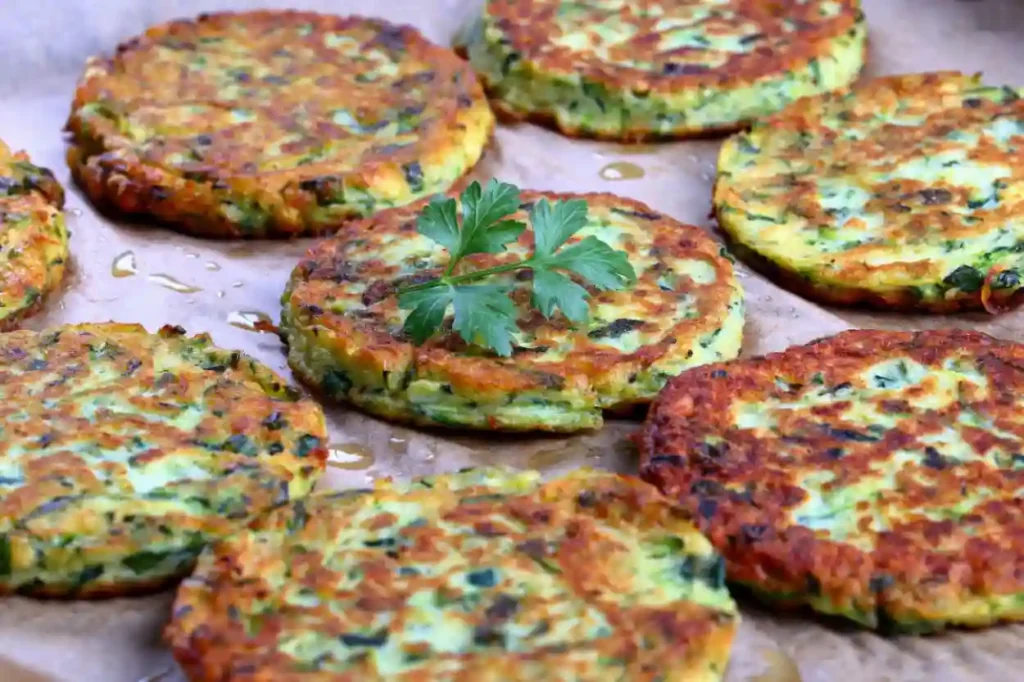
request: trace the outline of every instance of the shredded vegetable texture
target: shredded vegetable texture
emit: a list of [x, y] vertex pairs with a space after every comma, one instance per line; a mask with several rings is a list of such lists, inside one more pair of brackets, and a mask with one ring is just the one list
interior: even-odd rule
[[454, 315], [452, 329], [467, 343], [490, 350], [504, 357], [511, 356], [514, 336], [518, 329], [518, 310], [510, 297], [513, 285], [493, 282], [494, 275], [522, 270], [533, 271], [530, 304], [549, 319], [559, 312], [572, 322], [581, 323], [589, 317], [588, 284], [600, 291], [621, 290], [636, 283], [636, 275], [626, 253], [615, 249], [593, 235], [566, 246], [566, 242], [587, 224], [587, 206], [585, 200], [540, 200], [528, 209], [534, 237], [534, 253], [528, 258], [476, 271], [468, 268], [467, 256], [480, 253], [494, 254], [506, 251], [506, 245], [517, 240], [528, 226], [511, 218], [521, 207], [518, 187], [492, 179], [484, 189], [475, 181], [461, 195], [461, 219], [455, 198], [434, 197], [418, 218], [418, 232], [443, 247], [451, 257], [441, 277], [399, 289], [399, 306], [410, 311], [403, 330], [419, 346], [441, 329], [450, 309]]

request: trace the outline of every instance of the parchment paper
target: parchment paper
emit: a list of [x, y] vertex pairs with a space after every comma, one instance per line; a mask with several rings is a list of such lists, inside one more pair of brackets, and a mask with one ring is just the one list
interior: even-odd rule
[[[279, 339], [243, 328], [256, 312], [278, 319], [278, 299], [290, 271], [310, 243], [214, 243], [187, 238], [159, 228], [111, 222], [97, 215], [71, 184], [63, 159], [62, 127], [84, 58], [105, 51], [153, 23], [210, 10], [281, 6], [373, 14], [419, 26], [432, 39], [446, 44], [479, 0], [347, 0], [273, 3], [233, 0], [0, 0], [0, 137], [52, 169], [67, 187], [74, 267], [65, 291], [52, 299], [46, 313], [30, 322], [33, 328], [67, 322], [115, 320], [141, 322], [152, 330], [165, 323], [180, 323], [192, 332], [209, 331], [220, 346], [240, 348], [288, 374]], [[1024, 626], [1006, 626], [975, 633], [960, 632], [936, 637], [888, 639], [819, 622], [807, 616], [776, 616], [744, 602], [744, 623], [734, 651], [728, 682], [821, 682], [847, 680], [878, 682], [1014, 680], [1024, 678]], [[171, 598], [167, 595], [102, 603], [43, 603], [20, 599], [0, 600], [0, 682], [181, 682], [182, 678], [159, 639]], [[606, 143], [573, 141], [534, 126], [502, 127], [476, 174], [483, 178], [495, 175], [524, 187], [555, 190], [605, 190], [637, 198], [684, 221], [707, 226], [717, 142], [703, 141], [628, 148]], [[335, 459], [325, 486], [354, 486], [383, 475], [409, 476], [473, 465], [500, 463], [557, 472], [584, 465], [635, 471], [634, 454], [624, 439], [637, 422], [610, 422], [602, 432], [565, 439], [521, 439], [424, 434], [382, 423], [354, 412], [328, 407]], [[941, 69], [984, 71], [991, 82], [1024, 84], [1024, 8], [1015, 0], [863, 0], [870, 24], [870, 74]], [[774, 351], [854, 326], [917, 327], [968, 326], [1010, 339], [1024, 337], [1024, 313], [936, 318], [883, 316], [824, 309], [787, 293], [741, 267], [748, 300], [745, 353]], [[620, 179], [634, 173], [642, 168], [642, 178]]]

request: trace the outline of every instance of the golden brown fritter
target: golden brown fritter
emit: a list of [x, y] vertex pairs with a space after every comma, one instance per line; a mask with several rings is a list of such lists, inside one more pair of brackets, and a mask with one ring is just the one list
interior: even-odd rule
[[[591, 291], [589, 320], [576, 327], [560, 314], [549, 320], [529, 304], [530, 282], [510, 272], [487, 282], [512, 285], [520, 317], [511, 358], [501, 358], [467, 346], [449, 328], [419, 348], [401, 333], [407, 311], [399, 309], [395, 288], [440, 275], [450, 257], [442, 247], [416, 231], [417, 206], [390, 211], [350, 227], [313, 248], [295, 270], [283, 299], [282, 330], [290, 348], [290, 363], [295, 373], [330, 396], [388, 418], [420, 424], [503, 430], [573, 431], [601, 425], [602, 409], [649, 403], [669, 378], [694, 365], [735, 357], [740, 350], [743, 325], [742, 289], [721, 246], [700, 228], [679, 223], [640, 203], [608, 194], [568, 195], [528, 192], [520, 194], [524, 207], [540, 199], [584, 199], [588, 206], [587, 224], [570, 240], [571, 244], [592, 235], [625, 252], [638, 275], [638, 284], [624, 291]], [[470, 257], [475, 268], [486, 268], [527, 258], [533, 251], [533, 230], [527, 230], [503, 253]], [[525, 209], [516, 218], [528, 221]]]
[[153, 335], [137, 325], [104, 324], [57, 327], [43, 332], [18, 331], [0, 335], [0, 592], [59, 597], [103, 597], [157, 590], [187, 573], [205, 542], [233, 533], [255, 516], [308, 493], [324, 469], [326, 458], [324, 415], [316, 404], [301, 400], [277, 375], [243, 354], [214, 348], [207, 336], [186, 338], [182, 329], [167, 327]]
[[941, 312], [984, 307], [995, 313], [1024, 301], [1024, 153], [1024, 89], [984, 86], [978, 77], [945, 72], [885, 77], [853, 89], [804, 100], [726, 142], [720, 153], [714, 203], [718, 220], [741, 256], [773, 278], [798, 292], [825, 302]]
[[718, 682], [723, 676], [739, 617], [725, 587], [722, 560], [680, 511], [649, 486], [635, 479], [584, 470], [545, 484], [535, 472], [470, 470], [398, 484], [382, 482], [374, 489], [319, 494], [266, 517], [252, 529], [217, 543], [201, 557], [195, 575], [181, 585], [166, 634], [176, 658], [193, 682], [299, 682], [445, 681], [476, 682], [604, 682], [608, 680]]
[[69, 257], [68, 234], [63, 213], [64, 195], [63, 189], [49, 170], [33, 164], [24, 152], [14, 153], [0, 140], [0, 332], [9, 330], [40, 308], [46, 296], [61, 284]]
[[149, 216], [187, 232], [212, 237], [252, 237], [306, 235], [333, 231], [344, 221], [446, 190], [477, 162], [493, 128], [493, 117], [473, 73], [451, 52], [428, 42], [417, 30], [379, 20], [288, 11], [206, 14], [193, 21], [177, 21], [151, 28], [143, 35], [121, 45], [112, 58], [92, 58], [79, 85], [68, 124], [73, 140], [67, 159], [78, 182], [97, 205], [128, 214]]
[[514, 119], [527, 119], [553, 125], [566, 134], [629, 141], [731, 130], [779, 110], [796, 99], [847, 85], [857, 77], [865, 60], [866, 24], [859, 0], [609, 0], [578, 2], [559, 0], [487, 0], [480, 19], [460, 39], [464, 51], [484, 83], [498, 111]]
[[930, 631], [950, 625], [982, 626], [1002, 620], [1024, 620], [1024, 345], [963, 331], [893, 332], [857, 330], [773, 355], [698, 368], [676, 378], [655, 402], [639, 439], [643, 477], [683, 503], [727, 561], [730, 582], [749, 587], [766, 599], [785, 605], [807, 604], [824, 613], [842, 615], [869, 627], [900, 631]]

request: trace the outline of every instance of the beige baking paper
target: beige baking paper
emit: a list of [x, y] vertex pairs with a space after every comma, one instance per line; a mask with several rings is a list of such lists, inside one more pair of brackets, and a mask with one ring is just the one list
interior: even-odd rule
[[[310, 243], [215, 243], [187, 238], [162, 229], [103, 220], [71, 185], [64, 162], [62, 129], [77, 76], [87, 55], [112, 50], [116, 43], [159, 21], [221, 9], [275, 7], [275, 3], [202, 0], [0, 0], [0, 137], [52, 169], [69, 189], [68, 206], [75, 266], [67, 288], [31, 326], [106, 320], [141, 322], [152, 330], [168, 322], [211, 333], [219, 345], [243, 349], [280, 371], [288, 372], [278, 338], [253, 331], [250, 324], [262, 314], [277, 320], [280, 294], [290, 271]], [[840, 631], [801, 617], [777, 617], [747, 604], [728, 682], [913, 682], [967, 682], [1024, 679], [1024, 625], [928, 638], [886, 639], [854, 630]], [[159, 637], [170, 601], [170, 595], [102, 603], [43, 603], [20, 599], [0, 599], [0, 682], [183, 682]], [[533, 126], [502, 127], [478, 172], [534, 189], [614, 192], [639, 199], [683, 221], [707, 226], [717, 141], [705, 141], [627, 148], [605, 143], [573, 141]], [[354, 486], [384, 475], [410, 476], [467, 466], [498, 463], [557, 472], [588, 464], [632, 472], [636, 463], [625, 438], [638, 424], [616, 421], [598, 433], [563, 439], [441, 438], [390, 425], [338, 408], [328, 408], [334, 446], [328, 486]], [[942, 69], [985, 72], [990, 82], [1024, 84], [1024, 25], [1012, 26], [1017, 0], [864, 0], [871, 33], [870, 74]], [[1001, 317], [911, 318], [828, 311], [785, 292], [740, 267], [748, 298], [747, 353], [773, 351], [853, 326], [969, 326], [1008, 338], [1022, 338], [1024, 312]], [[446, 43], [479, 0], [323, 0], [291, 3], [292, 7], [373, 14], [419, 26], [431, 39]]]

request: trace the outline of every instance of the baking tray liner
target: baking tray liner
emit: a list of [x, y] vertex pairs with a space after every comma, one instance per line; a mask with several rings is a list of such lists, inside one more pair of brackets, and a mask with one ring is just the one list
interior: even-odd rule
[[[191, 332], [209, 331], [220, 346], [242, 349], [287, 375], [281, 344], [275, 335], [254, 331], [251, 324], [262, 315], [278, 319], [279, 298], [292, 267], [312, 242], [209, 242], [144, 225], [111, 221], [98, 215], [71, 184], [64, 161], [63, 127], [76, 81], [87, 56], [112, 50], [117, 43], [160, 21], [224, 9], [283, 7], [286, 3], [198, 0], [0, 0], [0, 137], [52, 169], [67, 187], [74, 264], [66, 287], [29, 326], [89, 321], [140, 322], [152, 331], [166, 323], [182, 324]], [[1005, 626], [981, 632], [956, 632], [934, 637], [889, 639], [796, 616], [780, 616], [744, 602], [744, 620], [728, 674], [728, 682], [824, 682], [833, 680], [962, 682], [1021, 679], [1024, 673], [1024, 626]], [[49, 603], [15, 598], [0, 600], [0, 682], [183, 682], [159, 636], [172, 598], [165, 594], [147, 598], [95, 603]], [[567, 139], [536, 126], [501, 126], [475, 176], [495, 176], [529, 189], [573, 191], [609, 191], [638, 199], [681, 220], [707, 227], [717, 141], [707, 140], [631, 147]], [[425, 434], [328, 406], [333, 460], [324, 486], [358, 486], [383, 475], [412, 476], [473, 465], [502, 464], [554, 473], [585, 465], [633, 472], [636, 458], [626, 438], [638, 423], [613, 420], [600, 432], [568, 438], [504, 438]], [[1024, 82], [1024, 4], [1011, 0], [863, 0], [871, 31], [868, 75], [939, 69], [982, 71], [992, 83]], [[739, 265], [748, 303], [745, 354], [769, 352], [852, 327], [925, 328], [960, 325], [1018, 341], [1024, 337], [1024, 313], [946, 317], [893, 316], [824, 309], [784, 291]], [[478, 5], [478, 0], [288, 2], [292, 8], [376, 15], [417, 26], [435, 41], [446, 43]]]

